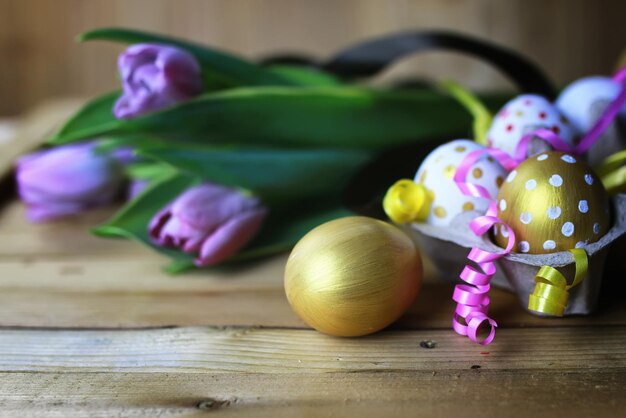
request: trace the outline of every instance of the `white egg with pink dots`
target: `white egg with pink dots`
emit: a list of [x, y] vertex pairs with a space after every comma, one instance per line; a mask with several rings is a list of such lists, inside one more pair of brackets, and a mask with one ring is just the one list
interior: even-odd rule
[[[574, 145], [575, 131], [566, 118], [562, 116], [555, 106], [544, 97], [532, 94], [526, 94], [517, 97], [507, 103], [494, 118], [493, 122], [487, 134], [487, 146], [504, 151], [513, 156], [515, 152], [517, 145], [524, 135], [538, 129], [548, 129], [558, 135], [568, 144]], [[550, 149], [547, 144], [544, 149]]]

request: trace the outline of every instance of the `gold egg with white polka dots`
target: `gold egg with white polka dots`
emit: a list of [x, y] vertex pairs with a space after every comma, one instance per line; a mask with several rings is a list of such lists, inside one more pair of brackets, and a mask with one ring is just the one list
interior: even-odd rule
[[[499, 192], [497, 201], [499, 217], [514, 230], [516, 238], [516, 251], [523, 253], [541, 254], [568, 250], [574, 248], [581, 248], [600, 239], [610, 228], [609, 198], [599, 178], [581, 158], [567, 153], [552, 151], [534, 156], [524, 161], [514, 170], [509, 173]], [[502, 247], [506, 246], [508, 237], [504, 228], [496, 227], [494, 235], [495, 242]]]

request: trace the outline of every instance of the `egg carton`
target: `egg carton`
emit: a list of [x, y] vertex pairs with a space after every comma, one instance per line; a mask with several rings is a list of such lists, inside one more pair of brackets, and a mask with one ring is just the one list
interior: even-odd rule
[[[476, 212], [463, 212], [455, 217], [449, 226], [439, 227], [423, 223], [415, 223], [404, 227], [421, 249], [434, 263], [440, 278], [457, 283], [461, 282], [459, 275], [466, 264], [470, 262], [467, 258], [470, 248], [475, 247], [492, 252], [501, 252], [501, 248], [495, 245], [484, 236], [476, 236], [468, 226], [472, 219], [482, 214]], [[565, 315], [590, 314], [596, 307], [598, 302], [605, 262], [609, 247], [613, 242], [626, 233], [626, 194], [621, 194], [612, 198], [613, 216], [613, 226], [600, 240], [584, 247], [589, 257], [588, 274], [584, 281], [570, 291], [569, 303], [565, 311]], [[569, 251], [546, 254], [531, 254], [511, 253], [497, 260], [498, 269], [491, 282], [495, 286], [515, 292], [522, 306], [527, 309], [528, 299], [535, 286], [534, 278], [541, 266], [547, 265], [557, 268], [570, 280], [574, 277], [575, 269], [574, 259]]]

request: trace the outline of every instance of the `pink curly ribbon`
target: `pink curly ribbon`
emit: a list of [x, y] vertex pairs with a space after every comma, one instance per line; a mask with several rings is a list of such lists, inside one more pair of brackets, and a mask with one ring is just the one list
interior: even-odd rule
[[[459, 166], [453, 179], [463, 194], [474, 197], [489, 199], [489, 207], [485, 215], [477, 217], [470, 223], [470, 227], [475, 234], [480, 236], [486, 233], [495, 225], [500, 224], [507, 228], [509, 235], [507, 246], [503, 252], [493, 253], [474, 247], [468, 255], [468, 259], [477, 265], [479, 269], [467, 264], [459, 276], [466, 284], [456, 284], [452, 298], [457, 304], [453, 317], [452, 324], [453, 329], [458, 333], [481, 345], [489, 345], [495, 337], [496, 321], [488, 316], [490, 282], [496, 271], [495, 261], [511, 251], [515, 242], [515, 236], [512, 229], [497, 217], [497, 209], [496, 202], [485, 188], [476, 184], [466, 182], [466, 177], [471, 166], [485, 154], [494, 155], [494, 158], [502, 157], [503, 162], [508, 165], [515, 163], [510, 158], [505, 157], [495, 150], [475, 150], [466, 156]], [[490, 327], [489, 335], [481, 341], [477, 335], [479, 328], [486, 322]]]
[[574, 152], [571, 146], [557, 134], [548, 129], [542, 128], [543, 129], [538, 129], [524, 135], [520, 140], [516, 147], [514, 154], [514, 159], [519, 163], [523, 161], [527, 158], [527, 150], [530, 143], [533, 138], [537, 137], [545, 141], [557, 151]]
[[508, 154], [508, 153], [499, 149], [493, 148], [489, 148], [485, 151], [489, 154], [500, 163], [501, 166], [504, 167], [507, 172], [511, 171], [519, 165], [519, 162]]

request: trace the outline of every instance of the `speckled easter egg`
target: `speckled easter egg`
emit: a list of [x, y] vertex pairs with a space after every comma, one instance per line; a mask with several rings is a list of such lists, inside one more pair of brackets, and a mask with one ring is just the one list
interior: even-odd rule
[[[556, 105], [558, 109], [571, 123], [573, 127], [583, 134], [592, 128], [597, 119], [598, 112], [594, 111], [594, 106], [600, 106], [604, 109], [607, 105], [617, 97], [621, 90], [621, 85], [608, 77], [596, 76], [581, 78], [567, 86], [561, 93], [556, 101]], [[620, 111], [620, 118], [626, 119], [626, 106]]]
[[[555, 106], [542, 96], [530, 94], [526, 94], [517, 97], [508, 102], [496, 115], [487, 134], [487, 144], [491, 147], [500, 149], [513, 156], [517, 145], [524, 135], [532, 131], [542, 128], [551, 130], [557, 134], [567, 143], [573, 144], [575, 132], [568, 120], [559, 112]], [[530, 143], [528, 156], [551, 149], [549, 145], [543, 141], [537, 140]]]
[[[563, 152], [549, 151], [527, 159], [508, 175], [501, 189], [497, 200], [499, 217], [515, 231], [517, 252], [538, 254], [556, 252], [583, 247], [600, 239], [610, 228], [609, 201], [607, 194], [600, 180], [587, 164], [579, 158]], [[494, 237], [496, 243], [504, 248], [507, 243], [506, 229], [497, 227]]]
[[[416, 174], [414, 181], [423, 184], [429, 191], [433, 200], [429, 214], [425, 222], [437, 226], [444, 226], [449, 224], [454, 217], [462, 212], [471, 210], [486, 211], [488, 204], [486, 199], [466, 196], [461, 193], [453, 179], [458, 166], [469, 153], [476, 150], [484, 149], [485, 147], [473, 141], [465, 139], [459, 139], [440, 146], [431, 152], [421, 165]], [[470, 167], [466, 181], [480, 185], [487, 189], [492, 196], [496, 196], [500, 187], [506, 176], [506, 170], [490, 156], [485, 155]]]

